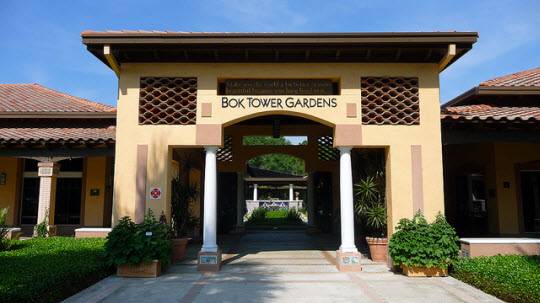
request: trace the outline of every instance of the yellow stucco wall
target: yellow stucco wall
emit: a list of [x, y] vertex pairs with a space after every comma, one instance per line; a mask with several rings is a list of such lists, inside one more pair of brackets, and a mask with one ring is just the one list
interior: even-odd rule
[[[84, 226], [102, 226], [103, 224], [105, 197], [106, 167], [107, 157], [86, 157], [85, 175], [86, 179], [85, 181], [84, 219]], [[90, 196], [90, 189], [99, 189], [99, 196]]]
[[[483, 174], [488, 194], [487, 208], [488, 214], [488, 230], [490, 234], [511, 235], [521, 234], [520, 226], [522, 218], [519, 212], [521, 206], [518, 197], [519, 186], [516, 165], [534, 161], [540, 161], [540, 144], [516, 143], [478, 143], [476, 144], [466, 144], [452, 145], [445, 147], [445, 192], [447, 203], [447, 211], [449, 216], [455, 216], [456, 196], [456, 187], [455, 180], [456, 176], [477, 173]], [[510, 188], [504, 188], [504, 182], [509, 182]]]
[[18, 177], [18, 173], [20, 162], [17, 158], [5, 157], [0, 157], [0, 173], [6, 173], [7, 176], [5, 185], [0, 185], [0, 208], [8, 208], [7, 221], [7, 225], [13, 225], [15, 221], [17, 209], [17, 190], [20, 185]]
[[[522, 219], [518, 211], [521, 205], [518, 205], [517, 194], [518, 187], [516, 177], [516, 164], [540, 160], [540, 144], [512, 143], [498, 143], [494, 145], [496, 178], [496, 185], [498, 201], [499, 217], [499, 229], [501, 234], [518, 234], [520, 231], [519, 227]], [[504, 188], [503, 182], [510, 182], [510, 188]]]
[[[300, 63], [286, 64], [229, 63], [167, 64], [145, 63], [141, 64], [122, 64], [120, 72], [116, 143], [115, 182], [113, 218], [114, 222], [124, 215], [134, 216], [136, 191], [136, 151], [139, 144], [148, 145], [146, 194], [148, 207], [160, 214], [163, 209], [169, 218], [168, 202], [170, 198], [170, 171], [168, 167], [172, 159], [172, 151], [174, 147], [196, 146], [196, 126], [138, 125], [138, 105], [140, 77], [156, 76], [185, 77], [198, 77], [198, 99], [197, 124], [215, 124], [226, 126], [238, 121], [260, 115], [275, 114], [286, 114], [307, 117], [332, 127], [336, 125], [361, 125], [361, 114], [353, 118], [346, 116], [346, 103], [355, 103], [360, 114], [361, 93], [360, 80], [362, 76], [419, 77], [420, 114], [421, 124], [413, 126], [398, 126], [394, 125], [380, 126], [370, 125], [361, 127], [362, 144], [354, 147], [386, 147], [388, 151], [388, 194], [390, 210], [389, 232], [402, 217], [410, 217], [413, 213], [412, 199], [411, 154], [411, 145], [420, 145], [422, 149], [423, 187], [424, 214], [430, 219], [443, 210], [442, 157], [441, 153], [438, 68], [436, 64], [418, 64]], [[255, 108], [238, 109], [222, 108], [217, 91], [218, 80], [228, 78], [326, 78], [339, 79], [342, 93], [337, 97], [337, 108], [320, 108], [279, 110]], [[159, 186], [163, 192], [162, 198], [148, 203], [149, 187]], [[212, 117], [201, 117], [201, 102], [212, 103]]]

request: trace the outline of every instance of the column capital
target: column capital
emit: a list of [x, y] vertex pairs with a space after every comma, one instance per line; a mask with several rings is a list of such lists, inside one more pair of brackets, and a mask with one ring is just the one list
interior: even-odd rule
[[340, 152], [341, 153], [347, 153], [351, 152], [352, 148], [351, 146], [340, 146], [336, 147]]
[[38, 162], [38, 176], [41, 177], [52, 177], [58, 175], [60, 166], [61, 165], [57, 162]]
[[205, 146], [204, 148], [206, 152], [216, 152], [219, 147], [217, 146]]

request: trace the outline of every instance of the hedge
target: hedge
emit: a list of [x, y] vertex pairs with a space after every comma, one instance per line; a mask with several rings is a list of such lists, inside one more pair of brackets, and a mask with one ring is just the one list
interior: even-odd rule
[[540, 303], [540, 256], [518, 256], [516, 255], [506, 256], [499, 255], [490, 257], [463, 258], [454, 263], [451, 275], [456, 278], [462, 281], [472, 285], [507, 302], [517, 302]]
[[14, 241], [11, 250], [0, 253], [0, 302], [58, 302], [74, 294], [111, 274], [111, 268], [105, 261], [103, 255], [105, 239], [78, 239], [63, 237], [52, 237], [50, 238], [38, 238], [22, 241]]

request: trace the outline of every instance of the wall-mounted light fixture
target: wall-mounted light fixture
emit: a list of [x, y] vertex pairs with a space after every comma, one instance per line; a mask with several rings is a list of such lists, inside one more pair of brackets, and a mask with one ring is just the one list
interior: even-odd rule
[[7, 179], [7, 174], [3, 172], [0, 172], [0, 185], [6, 185]]

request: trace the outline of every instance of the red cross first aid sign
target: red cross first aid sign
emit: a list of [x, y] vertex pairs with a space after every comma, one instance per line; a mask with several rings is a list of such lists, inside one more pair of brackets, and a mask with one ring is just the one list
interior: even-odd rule
[[150, 190], [150, 199], [152, 200], [156, 200], [161, 198], [162, 192], [160, 188], [158, 187], [152, 187]]

